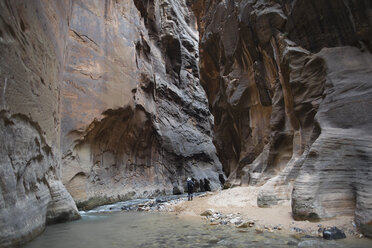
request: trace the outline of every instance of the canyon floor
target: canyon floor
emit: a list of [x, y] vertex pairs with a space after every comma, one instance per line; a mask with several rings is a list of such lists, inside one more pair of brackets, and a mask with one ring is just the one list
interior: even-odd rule
[[[321, 234], [318, 232], [319, 228], [324, 228], [336, 226], [344, 231], [347, 237], [352, 237], [361, 236], [354, 227], [353, 216], [341, 216], [327, 220], [323, 220], [318, 222], [300, 221], [296, 221], [292, 218], [291, 209], [291, 204], [289, 201], [283, 204], [268, 208], [261, 208], [257, 206], [257, 195], [259, 191], [259, 187], [238, 187], [234, 188], [206, 194], [195, 198], [191, 201], [182, 201], [175, 204], [170, 207], [171, 211], [180, 216], [187, 218], [193, 218], [197, 216], [204, 217], [200, 216], [206, 210], [211, 209], [215, 212], [220, 213], [224, 216], [230, 216], [230, 218], [239, 218], [244, 222], [250, 220], [254, 222], [253, 228], [257, 231], [279, 231], [285, 233], [292, 233], [305, 234], [317, 236]], [[213, 220], [213, 222], [210, 217], [207, 221], [211, 221], [212, 225], [218, 223], [219, 220]]]

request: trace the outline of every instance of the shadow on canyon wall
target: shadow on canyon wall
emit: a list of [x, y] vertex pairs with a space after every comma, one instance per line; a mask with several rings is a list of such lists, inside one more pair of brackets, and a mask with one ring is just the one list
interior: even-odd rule
[[61, 1], [5, 1], [0, 1], [0, 105], [0, 149], [0, 246], [17, 245], [32, 239], [44, 229], [45, 224], [80, 218], [74, 202], [84, 209], [120, 200], [184, 192], [185, 179], [190, 176], [199, 182], [199, 190], [205, 190], [204, 181], [214, 190], [219, 189], [227, 176], [226, 187], [241, 185], [262, 185], [257, 201], [263, 208], [291, 199], [294, 218], [315, 220], [340, 215], [355, 215], [356, 222], [366, 236], [371, 236], [372, 205], [371, 188], [371, 112], [369, 108], [372, 99], [371, 4], [369, 0], [297, 1], [258, 0], [246, 1], [156, 0], [110, 1], [65, 0]]

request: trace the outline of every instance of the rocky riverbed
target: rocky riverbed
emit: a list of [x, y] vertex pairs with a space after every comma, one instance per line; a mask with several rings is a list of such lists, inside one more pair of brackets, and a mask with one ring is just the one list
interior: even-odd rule
[[[155, 198], [138, 199], [120, 202], [108, 205], [101, 206], [88, 211], [80, 211], [81, 216], [87, 216], [98, 213], [123, 212], [121, 211], [129, 212], [133, 211], [140, 212], [165, 212], [188, 219], [198, 216], [209, 226], [226, 226], [226, 228], [236, 228], [237, 232], [254, 232], [258, 234], [267, 233], [276, 233], [286, 235], [290, 235], [299, 240], [313, 238], [337, 239], [348, 238], [363, 238], [363, 235], [359, 233], [352, 218], [340, 218], [314, 223], [307, 221], [294, 221], [288, 213], [290, 212], [289, 205], [285, 204], [270, 208], [259, 208], [253, 199], [259, 189], [251, 187], [240, 187], [216, 192], [205, 192], [195, 193], [194, 201], [187, 201], [187, 194], [163, 196]], [[287, 214], [283, 213], [288, 210]]]
[[[39, 237], [27, 245], [26, 248], [43, 247], [63, 248], [68, 247], [203, 247], [329, 247], [347, 248], [371, 247], [372, 240], [361, 238], [345, 229], [341, 222], [322, 222], [316, 223], [317, 233], [312, 233], [312, 229], [307, 227], [308, 222], [293, 222], [292, 229], [288, 229], [288, 223], [282, 218], [282, 224], [278, 224], [277, 219], [270, 218], [270, 212], [276, 215], [283, 215], [274, 208], [266, 208], [269, 212], [257, 218], [252, 208], [248, 208], [249, 197], [254, 196], [255, 189], [250, 188], [234, 189], [217, 192], [196, 193], [193, 201], [187, 201], [187, 194], [178, 195], [162, 196], [155, 198], [129, 200], [101, 206], [88, 211], [80, 211], [81, 220], [47, 227], [46, 231]], [[338, 223], [339, 229], [328, 229], [327, 227], [334, 223]], [[333, 240], [327, 240], [321, 237], [324, 232], [328, 238], [330, 234]], [[225, 198], [223, 203], [229, 207], [224, 209], [219, 199]], [[347, 239], [337, 239], [345, 233]], [[250, 211], [250, 215], [247, 214], [247, 207]], [[232, 202], [231, 197], [238, 200]], [[212, 204], [215, 209], [210, 209]], [[249, 190], [251, 194], [246, 194]]]
[[185, 218], [182, 216], [163, 212], [139, 211], [123, 211], [119, 212], [91, 213], [82, 216], [82, 220], [56, 225], [48, 226], [44, 233], [33, 241], [26, 245], [27, 248], [36, 248], [43, 247], [64, 248], [68, 247], [83, 248], [87, 247], [94, 248], [105, 247], [109, 248], [142, 247], [211, 247], [215, 248], [230, 247], [234, 248], [253, 247], [325, 247], [350, 248], [371, 247], [371, 241], [366, 239], [356, 239], [326, 240], [309, 236], [305, 236], [299, 237], [279, 232], [265, 232], [259, 233], [252, 229], [248, 229], [243, 232], [241, 230], [230, 225], [210, 225], [199, 218], [189, 216]]
[[175, 201], [171, 201], [164, 205], [166, 211], [175, 213], [177, 215], [186, 217], [195, 216], [200, 216], [210, 225], [233, 226], [240, 232], [246, 232], [251, 229], [258, 233], [283, 233], [292, 235], [298, 238], [305, 237], [323, 237], [327, 239], [350, 238], [362, 238], [364, 237], [357, 229], [352, 216], [344, 216], [316, 222], [302, 221], [295, 221], [292, 216], [290, 202], [284, 202], [283, 204], [267, 208], [258, 207], [256, 197], [259, 191], [259, 187], [239, 187], [217, 192], [208, 192], [194, 198], [194, 201], [186, 201], [186, 198], [181, 198]]
[[[84, 215], [96, 213], [102, 213], [124, 211], [150, 211], [169, 212], [173, 212], [173, 206], [187, 200], [187, 194], [180, 194], [178, 195], [171, 195], [161, 196], [154, 198], [146, 198], [123, 201], [107, 205], [100, 206], [88, 211], [80, 211], [80, 215]], [[199, 192], [194, 194], [196, 198], [197, 197], [205, 196], [207, 194], [203, 192]]]

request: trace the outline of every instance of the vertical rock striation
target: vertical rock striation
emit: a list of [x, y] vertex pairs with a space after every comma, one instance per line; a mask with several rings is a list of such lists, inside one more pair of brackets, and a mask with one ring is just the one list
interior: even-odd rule
[[179, 193], [184, 191], [183, 186], [188, 175], [198, 181], [208, 181], [213, 189], [220, 188], [219, 175], [222, 171], [212, 140], [213, 117], [209, 111], [205, 93], [199, 82], [198, 59], [198, 37], [195, 18], [184, 1], [147, 1], [143, 0], [125, 1], [91, 1], [79, 0], [72, 3], [67, 50], [67, 59], [61, 91], [62, 111], [62, 124], [63, 181], [80, 208], [88, 209], [102, 203], [161, 194]]
[[371, 179], [372, 159], [371, 155], [372, 149], [370, 126], [372, 119], [372, 114], [369, 108], [372, 101], [372, 87], [371, 83], [372, 73], [372, 55], [353, 47], [325, 48], [319, 54], [326, 62], [328, 70], [326, 96], [320, 107], [316, 116], [321, 132], [318, 138], [309, 149], [309, 153], [294, 184], [294, 190], [292, 194], [292, 205], [294, 216], [298, 219], [321, 218], [332, 217], [341, 214], [355, 214], [356, 222], [364, 233], [371, 236], [371, 229], [372, 209], [371, 193], [372, 185]]
[[341, 215], [355, 215], [356, 222], [365, 235], [372, 236], [371, 131], [372, 116], [369, 110], [372, 97], [372, 35], [371, 2], [367, 0], [298, 1], [282, 0], [223, 0], [175, 0], [91, 1], [85, 0], [39, 1], [0, 1], [0, 159], [0, 246], [16, 246], [34, 237], [42, 231], [46, 224], [79, 218], [73, 198], [81, 208], [88, 209], [100, 204], [133, 198], [183, 192], [184, 179], [189, 176], [198, 181], [199, 190], [217, 189], [224, 180], [223, 172], [230, 177], [227, 184], [261, 185], [262, 189], [257, 199], [260, 206], [269, 206], [291, 199], [294, 218], [311, 220]]
[[[212, 142], [211, 126], [213, 122], [203, 90], [199, 83], [198, 58], [198, 37], [194, 18], [185, 2], [181, 1], [64, 1], [1, 1], [0, 41], [2, 56], [1, 65], [1, 110], [0, 114], [1, 140], [0, 246], [17, 245], [34, 237], [43, 230], [45, 223], [52, 223], [78, 218], [76, 206], [60, 181], [61, 177], [72, 195], [81, 207], [90, 208], [99, 204], [136, 197], [183, 192], [184, 177], [191, 176], [202, 182], [200, 190], [205, 190], [204, 181], [213, 189], [219, 188], [219, 178], [223, 173]], [[61, 153], [63, 166], [63, 177], [61, 173]]]
[[257, 201], [260, 206], [268, 206], [292, 199], [293, 216], [297, 219], [315, 219], [354, 214], [358, 225], [365, 234], [371, 236], [372, 211], [371, 206], [371, 159], [370, 155], [372, 143], [370, 137], [371, 115], [367, 108], [371, 103], [372, 95], [371, 74], [372, 26], [370, 1], [337, 0], [333, 1], [308, 1], [304, 0], [290, 1], [259, 0], [245, 1], [206, 1], [194, 0], [192, 7], [197, 17], [200, 37], [200, 67], [201, 83], [206, 90], [210, 107], [215, 118], [214, 139], [217, 151], [230, 185], [237, 184], [263, 185]]
[[51, 223], [79, 218], [75, 203], [61, 182], [61, 164], [59, 146], [60, 135], [59, 88], [64, 67], [64, 53], [70, 2], [66, 1], [0, 1], [0, 50], [1, 54], [0, 67], [0, 104], [0, 247], [17, 246], [33, 238], [43, 231], [46, 222]]
[[0, 48], [1, 52], [0, 71], [1, 88], [0, 101], [0, 166], [0, 246], [18, 245], [33, 238], [42, 231], [46, 223], [54, 223], [79, 218], [78, 212], [70, 193], [79, 206], [86, 209], [112, 201], [124, 200], [129, 198], [183, 192], [184, 179], [189, 176], [198, 181], [199, 190], [208, 190], [220, 188], [220, 181], [225, 179], [212, 140], [213, 117], [209, 111], [205, 93], [199, 82], [198, 57], [198, 38], [195, 18], [185, 1], [110, 1], [65, 0], [61, 1], [16, 1], [0, 1]]

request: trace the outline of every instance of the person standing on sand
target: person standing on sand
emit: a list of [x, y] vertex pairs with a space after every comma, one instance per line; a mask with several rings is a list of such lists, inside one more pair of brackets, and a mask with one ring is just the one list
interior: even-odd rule
[[193, 191], [194, 183], [189, 176], [187, 179], [187, 183], [188, 197], [188, 201], [192, 201], [193, 199]]

